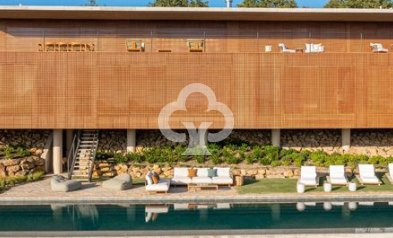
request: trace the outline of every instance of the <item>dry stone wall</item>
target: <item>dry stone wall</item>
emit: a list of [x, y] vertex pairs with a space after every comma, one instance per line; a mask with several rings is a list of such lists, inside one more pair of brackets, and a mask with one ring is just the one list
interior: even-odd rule
[[0, 150], [8, 146], [12, 146], [14, 147], [21, 146], [29, 150], [36, 156], [40, 156], [43, 152], [46, 143], [51, 132], [50, 130], [0, 130]]
[[[126, 173], [130, 174], [134, 178], [144, 178], [149, 171], [154, 171], [163, 177], [172, 177], [173, 173], [174, 167], [192, 167], [184, 165], [173, 166], [169, 165], [147, 164], [134, 165], [130, 164], [116, 164], [112, 162], [108, 161], [95, 162], [95, 169], [93, 175], [95, 177], [110, 177]], [[256, 179], [271, 178], [298, 178], [300, 175], [300, 168], [296, 167], [276, 167], [264, 166], [245, 165], [241, 166], [230, 166], [233, 177], [239, 175]], [[323, 176], [328, 174], [328, 168], [318, 168], [318, 173]], [[355, 171], [348, 167], [346, 171], [347, 176], [353, 176]]]
[[0, 178], [2, 178], [10, 176], [23, 176], [34, 173], [34, 172], [39, 171], [44, 171], [44, 167], [45, 163], [44, 159], [41, 158], [37, 156], [29, 156], [29, 157], [14, 159], [4, 159], [0, 160]]

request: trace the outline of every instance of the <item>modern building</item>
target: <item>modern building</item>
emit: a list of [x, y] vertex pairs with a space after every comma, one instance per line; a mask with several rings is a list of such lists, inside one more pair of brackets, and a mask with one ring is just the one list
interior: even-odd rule
[[[350, 128], [393, 128], [393, 56], [390, 52], [393, 42], [393, 10], [288, 9], [152, 8], [82, 7], [2, 7], [0, 12], [0, 128], [13, 129], [53, 129], [53, 166], [55, 174], [61, 172], [61, 157], [64, 144], [72, 144], [72, 129], [128, 129], [128, 149], [132, 151], [135, 146], [135, 130], [158, 129], [158, 115], [164, 106], [176, 100], [180, 91], [186, 86], [193, 83], [203, 83], [213, 90], [217, 100], [230, 108], [234, 116], [235, 129], [272, 129], [272, 144], [280, 145], [280, 129], [302, 129], [313, 128], [342, 129], [343, 146], [350, 146]], [[212, 123], [209, 129], [221, 129], [225, 122], [223, 115], [214, 111], [207, 112], [207, 101], [205, 95], [193, 93], [187, 101], [187, 112], [181, 111], [174, 113], [170, 120], [172, 128], [183, 128], [183, 121], [199, 122], [208, 121]], [[68, 143], [63, 143], [63, 137], [67, 137]]]

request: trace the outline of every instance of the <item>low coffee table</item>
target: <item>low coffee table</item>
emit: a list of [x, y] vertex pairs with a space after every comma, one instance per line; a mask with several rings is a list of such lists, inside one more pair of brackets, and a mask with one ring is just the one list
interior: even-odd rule
[[188, 191], [191, 192], [189, 191], [194, 191], [206, 189], [214, 189], [218, 190], [218, 185], [216, 184], [188, 184]]

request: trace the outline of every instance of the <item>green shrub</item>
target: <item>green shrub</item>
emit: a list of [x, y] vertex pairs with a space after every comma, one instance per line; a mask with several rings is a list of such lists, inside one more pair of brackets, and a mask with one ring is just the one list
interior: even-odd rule
[[0, 191], [4, 190], [6, 185], [6, 180], [2, 178], [0, 178]]
[[6, 159], [13, 159], [13, 153], [15, 152], [13, 147], [9, 146], [7, 146], [4, 150], [4, 152]]
[[44, 171], [36, 171], [31, 174], [32, 178], [32, 181], [36, 181], [42, 179], [44, 177], [45, 173]]
[[217, 154], [212, 154], [209, 158], [213, 163], [215, 165], [222, 164], [223, 161], [222, 161], [221, 157]]
[[[279, 147], [273, 146], [265, 146], [263, 150], [262, 156], [260, 159], [260, 163], [263, 165], [272, 165], [273, 160], [274, 161], [278, 161], [279, 159], [280, 151]], [[275, 164], [277, 164], [276, 162]]]
[[282, 162], [278, 160], [273, 161], [271, 162], [271, 166], [275, 167], [283, 165], [282, 164]]
[[31, 155], [31, 152], [28, 150], [21, 147], [17, 147], [16, 151], [15, 149], [16, 154], [20, 157], [26, 157]]
[[326, 152], [322, 151], [317, 151], [310, 154], [310, 159], [313, 165], [318, 166], [324, 166], [326, 161], [328, 157], [328, 154]]
[[122, 163], [126, 163], [128, 162], [128, 158], [120, 153], [115, 153], [113, 157], [114, 161], [119, 164]]
[[299, 154], [294, 154], [293, 153], [292, 158], [294, 162], [294, 165], [298, 167], [301, 167], [307, 159], [304, 155], [303, 153], [297, 153]]

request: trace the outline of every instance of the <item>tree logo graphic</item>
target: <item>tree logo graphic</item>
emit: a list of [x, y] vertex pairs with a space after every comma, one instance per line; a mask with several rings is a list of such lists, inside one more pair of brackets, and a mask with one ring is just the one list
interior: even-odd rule
[[204, 84], [198, 83], [194, 83], [186, 86], [179, 93], [176, 101], [166, 104], [160, 112], [158, 119], [158, 125], [161, 132], [167, 139], [176, 142], [185, 142], [187, 139], [186, 133], [179, 133], [174, 131], [170, 126], [170, 118], [175, 111], [187, 111], [186, 104], [187, 98], [194, 93], [199, 93], [204, 95], [208, 101], [208, 107], [206, 112], [215, 111], [219, 112], [223, 115], [225, 124], [221, 131], [214, 133], [207, 133], [208, 128], [214, 123], [210, 121], [200, 123], [199, 127], [197, 128], [194, 122], [186, 121], [182, 122], [183, 126], [187, 129], [189, 136], [189, 144], [187, 149], [183, 155], [210, 155], [210, 153], [207, 149], [205, 142], [206, 135], [208, 142], [218, 142], [223, 140], [229, 136], [234, 127], [234, 117], [232, 112], [226, 104], [218, 102], [215, 94], [211, 88]]

